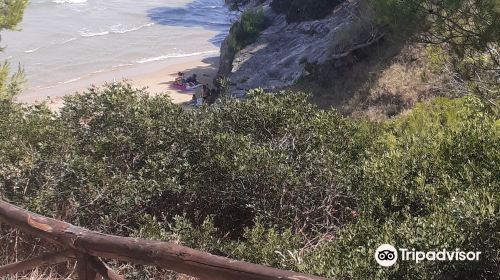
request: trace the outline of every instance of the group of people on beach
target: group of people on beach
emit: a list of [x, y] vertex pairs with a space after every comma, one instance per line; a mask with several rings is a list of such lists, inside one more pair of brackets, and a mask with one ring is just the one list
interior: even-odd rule
[[197, 79], [197, 75], [195, 74], [192, 75], [186, 78], [185, 79], [185, 74], [182, 72], [178, 72], [177, 74], [177, 78], [175, 79], [175, 83], [179, 85], [183, 85], [187, 87], [195, 87], [199, 85], [200, 84]]
[[210, 88], [208, 84], [202, 84], [197, 80], [197, 76], [198, 75], [194, 74], [186, 78], [185, 77], [184, 73], [178, 71], [178, 75], [174, 83], [181, 86], [184, 91], [192, 92], [193, 97], [191, 103], [193, 105], [197, 106], [201, 106], [204, 104], [210, 105], [214, 103], [218, 96], [219, 91], [215, 88]]

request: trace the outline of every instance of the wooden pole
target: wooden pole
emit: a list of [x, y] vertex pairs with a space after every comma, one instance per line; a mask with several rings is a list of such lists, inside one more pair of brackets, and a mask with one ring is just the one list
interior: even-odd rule
[[90, 257], [89, 255], [77, 253], [77, 263], [76, 270], [78, 277], [79, 280], [97, 280], [100, 278], [98, 278], [96, 273], [92, 268], [89, 261]]
[[0, 277], [12, 274], [14, 274], [34, 269], [34, 268], [44, 266], [48, 266], [65, 262], [69, 261], [70, 258], [74, 258], [73, 253], [69, 250], [59, 252], [47, 255], [36, 257], [29, 260], [22, 261], [6, 265], [0, 267]]
[[89, 263], [93, 270], [95, 271], [100, 275], [106, 280], [125, 280], [125, 278], [119, 275], [109, 268], [109, 267], [96, 257], [91, 256], [89, 259]]
[[9, 224], [24, 231], [66, 246], [82, 254], [98, 257], [160, 267], [207, 280], [298, 280], [325, 280], [325, 278], [277, 269], [213, 255], [171, 243], [107, 235], [92, 231], [63, 222], [32, 213], [4, 201], [0, 200], [0, 219]]

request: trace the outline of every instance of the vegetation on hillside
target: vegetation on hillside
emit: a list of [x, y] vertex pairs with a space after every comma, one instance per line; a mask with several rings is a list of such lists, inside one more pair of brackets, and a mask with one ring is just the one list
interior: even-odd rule
[[349, 56], [334, 60], [322, 65], [305, 64], [308, 75], [292, 88], [314, 93], [316, 102], [322, 106], [334, 106], [346, 114], [362, 115], [377, 119], [382, 119], [403, 113], [412, 108], [418, 102], [438, 96], [455, 97], [475, 93], [496, 108], [500, 90], [500, 55], [499, 51], [500, 35], [499, 15], [500, 5], [499, 1], [393, 1], [383, 0], [367, 1], [361, 0], [353, 2], [352, 23], [341, 26], [331, 39], [331, 55], [343, 53], [360, 43], [364, 43], [383, 34], [382, 39], [375, 41], [371, 45], [355, 51]]
[[[306, 95], [292, 92], [267, 93], [253, 91], [246, 102], [226, 98], [218, 104], [200, 111], [186, 111], [171, 103], [167, 97], [148, 95], [125, 84], [117, 84], [68, 98], [58, 115], [41, 106], [25, 107], [5, 101], [1, 103], [0, 142], [0, 188], [3, 198], [34, 211], [103, 232], [173, 241], [214, 253], [282, 268], [298, 270], [341, 279], [349, 278], [360, 279], [376, 275], [380, 278], [465, 278], [479, 275], [485, 279], [493, 279], [498, 271], [499, 177], [500, 171], [499, 122], [496, 116], [488, 111], [480, 99], [469, 97], [454, 100], [440, 99], [418, 106], [410, 115], [380, 124], [343, 117], [331, 110], [323, 111], [310, 104]], [[484, 252], [480, 262], [427, 263], [418, 265], [405, 261], [393, 269], [380, 270], [372, 257], [378, 243], [391, 243], [417, 249], [460, 248]]]
[[465, 83], [469, 89], [484, 97], [494, 99], [499, 97], [500, 59], [499, 49], [500, 43], [500, 2], [496, 0], [482, 0], [432, 1], [410, 0], [399, 1], [378, 0], [370, 2], [377, 15], [377, 21], [389, 27], [394, 35], [419, 41], [431, 45], [441, 47], [458, 78]]
[[254, 10], [252, 9], [246, 11], [242, 13], [240, 20], [235, 22], [232, 26], [228, 35], [229, 45], [231, 49], [230, 51], [235, 53], [239, 51], [248, 45], [254, 42], [258, 38], [259, 34], [267, 25], [266, 20], [262, 8]]
[[262, 8], [257, 8], [255, 9], [249, 9], [243, 12], [239, 20], [233, 23], [226, 39], [227, 46], [224, 50], [227, 61], [225, 63], [230, 67], [237, 53], [248, 45], [254, 43], [257, 39], [261, 31], [267, 27], [268, 23]]
[[260, 32], [266, 28], [268, 23], [261, 7], [257, 9], [251, 9], [244, 11], [241, 15], [240, 20], [236, 21], [232, 26], [226, 39], [229, 47], [225, 50], [231, 62], [232, 62], [236, 54], [244, 48], [249, 45], [255, 42], [259, 36]]

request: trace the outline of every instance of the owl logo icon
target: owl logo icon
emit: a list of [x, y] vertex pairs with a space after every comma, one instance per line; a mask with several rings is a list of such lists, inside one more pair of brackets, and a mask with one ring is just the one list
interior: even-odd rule
[[376, 249], [374, 257], [378, 264], [385, 267], [389, 267], [395, 264], [398, 258], [398, 254], [396, 248], [393, 246], [389, 244], [382, 244]]

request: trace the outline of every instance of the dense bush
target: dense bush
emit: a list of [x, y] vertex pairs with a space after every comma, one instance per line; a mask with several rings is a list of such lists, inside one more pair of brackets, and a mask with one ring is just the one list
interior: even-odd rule
[[274, 0], [271, 2], [271, 6], [277, 13], [283, 13], [286, 15], [287, 21], [291, 22], [300, 21], [319, 19], [323, 18], [332, 12], [333, 9], [345, 0], [317, 0], [313, 1], [305, 0]]
[[[375, 278], [386, 279], [495, 279], [499, 274], [500, 256], [496, 248], [500, 242], [498, 230], [500, 221], [498, 217], [500, 197], [498, 189], [500, 169], [499, 124], [497, 119], [485, 113], [483, 105], [474, 97], [455, 100], [439, 99], [427, 105], [420, 105], [409, 115], [389, 124], [386, 133], [379, 138], [377, 151], [364, 162], [362, 178], [355, 190], [359, 199], [359, 220], [342, 229], [335, 241], [314, 252], [308, 263], [318, 273], [344, 278], [355, 279]], [[428, 262], [417, 264], [410, 262], [399, 262], [394, 269], [380, 270], [374, 260], [366, 257], [373, 255], [374, 248], [383, 243], [393, 244], [399, 247], [426, 251], [459, 248], [466, 251], [482, 251], [481, 260], [476, 262]]]
[[69, 221], [106, 231], [127, 233], [126, 228], [134, 228], [144, 213], [163, 221], [169, 221], [176, 215], [184, 215], [197, 226], [212, 215], [216, 226], [226, 233], [242, 231], [244, 227], [251, 226], [255, 217], [261, 217], [266, 223], [285, 228], [292, 226], [308, 234], [317, 231], [329, 231], [345, 219], [343, 210], [353, 203], [338, 176], [363, 152], [356, 142], [357, 125], [331, 112], [318, 112], [316, 108], [307, 104], [305, 96], [301, 94], [282, 93], [272, 96], [257, 92], [245, 103], [234, 100], [228, 100], [203, 112], [187, 112], [172, 104], [167, 97], [148, 97], [142, 90], [135, 90], [126, 85], [118, 85], [99, 90], [93, 89], [90, 93], [67, 98], [65, 106], [57, 117], [43, 108], [21, 109], [14, 105], [5, 114], [1, 136], [2, 142], [2, 193], [11, 200], [18, 201], [34, 210], [59, 216]]
[[[41, 106], [23, 107], [4, 100], [0, 108], [0, 190], [3, 198], [35, 211], [104, 232], [173, 241], [225, 256], [342, 279], [439, 279], [475, 278], [492, 279], [498, 274], [499, 214], [499, 122], [478, 99], [470, 97], [454, 100], [441, 99], [422, 105], [406, 116], [381, 124], [341, 117], [333, 111], [320, 110], [308, 102], [306, 95], [289, 92], [269, 94], [254, 90], [245, 102], [229, 99], [198, 111], [186, 111], [172, 104], [166, 96], [149, 97], [143, 90], [136, 90], [127, 85], [119, 84], [67, 98], [66, 103], [58, 115]], [[427, 250], [447, 248], [482, 251], [480, 262], [430, 262], [418, 264], [401, 262], [391, 269], [380, 269], [373, 260], [374, 249], [381, 243], [391, 243], [397, 246]]]

